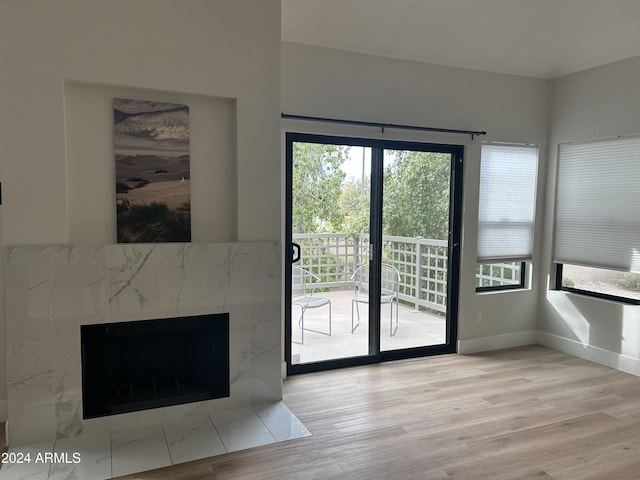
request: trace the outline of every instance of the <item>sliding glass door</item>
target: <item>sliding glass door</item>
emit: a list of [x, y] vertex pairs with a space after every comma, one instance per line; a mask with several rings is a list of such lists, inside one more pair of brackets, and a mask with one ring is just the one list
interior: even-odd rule
[[[382, 211], [382, 263], [398, 269], [400, 281], [397, 303], [403, 307], [402, 328], [409, 331], [412, 335], [381, 335], [381, 351], [387, 351], [445, 344], [447, 337], [448, 258], [453, 154], [430, 151], [384, 149]], [[393, 322], [393, 312], [382, 309], [381, 314], [382, 325]]]
[[368, 329], [369, 325], [368, 312], [360, 308], [360, 316], [350, 317], [352, 291], [351, 277], [357, 265], [369, 263], [368, 241], [370, 228], [371, 152], [370, 147], [327, 143], [314, 143], [310, 140], [291, 142], [291, 165], [290, 228], [293, 242], [300, 246], [300, 261], [290, 266], [288, 270], [291, 275], [290, 328], [291, 363], [295, 365], [369, 355]]
[[462, 159], [463, 147], [295, 134], [287, 134], [287, 241], [294, 245], [299, 260], [288, 259], [286, 271], [286, 359], [290, 373], [375, 362], [388, 359], [455, 351]]

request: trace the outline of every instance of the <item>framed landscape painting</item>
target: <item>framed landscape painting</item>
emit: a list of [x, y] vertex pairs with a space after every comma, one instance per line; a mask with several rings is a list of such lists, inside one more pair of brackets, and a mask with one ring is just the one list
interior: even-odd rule
[[118, 98], [114, 103], [117, 228], [117, 241], [123, 243], [191, 242], [190, 194], [189, 109], [188, 105]]

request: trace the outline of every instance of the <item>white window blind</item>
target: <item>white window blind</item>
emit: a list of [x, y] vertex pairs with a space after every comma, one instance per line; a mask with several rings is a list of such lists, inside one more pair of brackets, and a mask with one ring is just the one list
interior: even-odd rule
[[554, 262], [566, 263], [640, 273], [640, 138], [624, 138], [598, 142], [560, 145], [559, 149], [556, 196]]
[[517, 261], [531, 259], [533, 247], [536, 184], [538, 153], [537, 147], [532, 146], [486, 144], [481, 149], [481, 161], [478, 230], [478, 263], [487, 263], [505, 261]]

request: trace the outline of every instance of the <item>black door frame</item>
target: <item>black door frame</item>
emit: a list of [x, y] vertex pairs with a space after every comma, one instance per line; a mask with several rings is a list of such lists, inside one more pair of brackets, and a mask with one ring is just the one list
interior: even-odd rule
[[[287, 132], [285, 144], [285, 198], [285, 253], [284, 264], [285, 286], [285, 361], [288, 375], [378, 363], [385, 361], [456, 352], [461, 247], [464, 146], [460, 145], [427, 143]], [[291, 343], [292, 335], [291, 316], [292, 312], [291, 297], [291, 273], [292, 259], [290, 254], [292, 241], [293, 142], [372, 147], [371, 172], [371, 201], [370, 216], [371, 242], [374, 246], [371, 276], [371, 285], [376, 286], [370, 293], [374, 299], [380, 292], [374, 291], [380, 287], [381, 244], [382, 246], [383, 154], [384, 150], [409, 150], [451, 154], [451, 162], [449, 232], [448, 244], [447, 319], [446, 344], [418, 347], [380, 352], [380, 321], [372, 322], [369, 331], [369, 348], [374, 354], [336, 359], [304, 364], [291, 365]], [[378, 302], [370, 302], [370, 318], [379, 318], [380, 306]]]

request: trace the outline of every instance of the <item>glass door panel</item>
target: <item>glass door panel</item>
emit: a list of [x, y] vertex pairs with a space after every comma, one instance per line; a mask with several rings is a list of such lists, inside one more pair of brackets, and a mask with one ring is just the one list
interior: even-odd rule
[[369, 261], [369, 230], [371, 178], [371, 148], [358, 146], [301, 142], [292, 142], [291, 207], [291, 240], [300, 246], [300, 260], [291, 266], [291, 304], [290, 335], [291, 365], [299, 365], [355, 357], [369, 356], [370, 352], [368, 307], [366, 303], [355, 302], [354, 272]]
[[285, 338], [285, 354], [289, 373], [298, 373], [421, 355], [455, 352], [462, 189], [462, 147], [296, 134], [287, 134], [287, 240], [299, 246], [299, 259], [288, 260]]
[[447, 317], [448, 243], [450, 216], [450, 195], [452, 154], [428, 151], [384, 150], [384, 161], [382, 270], [383, 290], [381, 299], [389, 305], [381, 305], [381, 350], [386, 351], [445, 344], [447, 340]]

